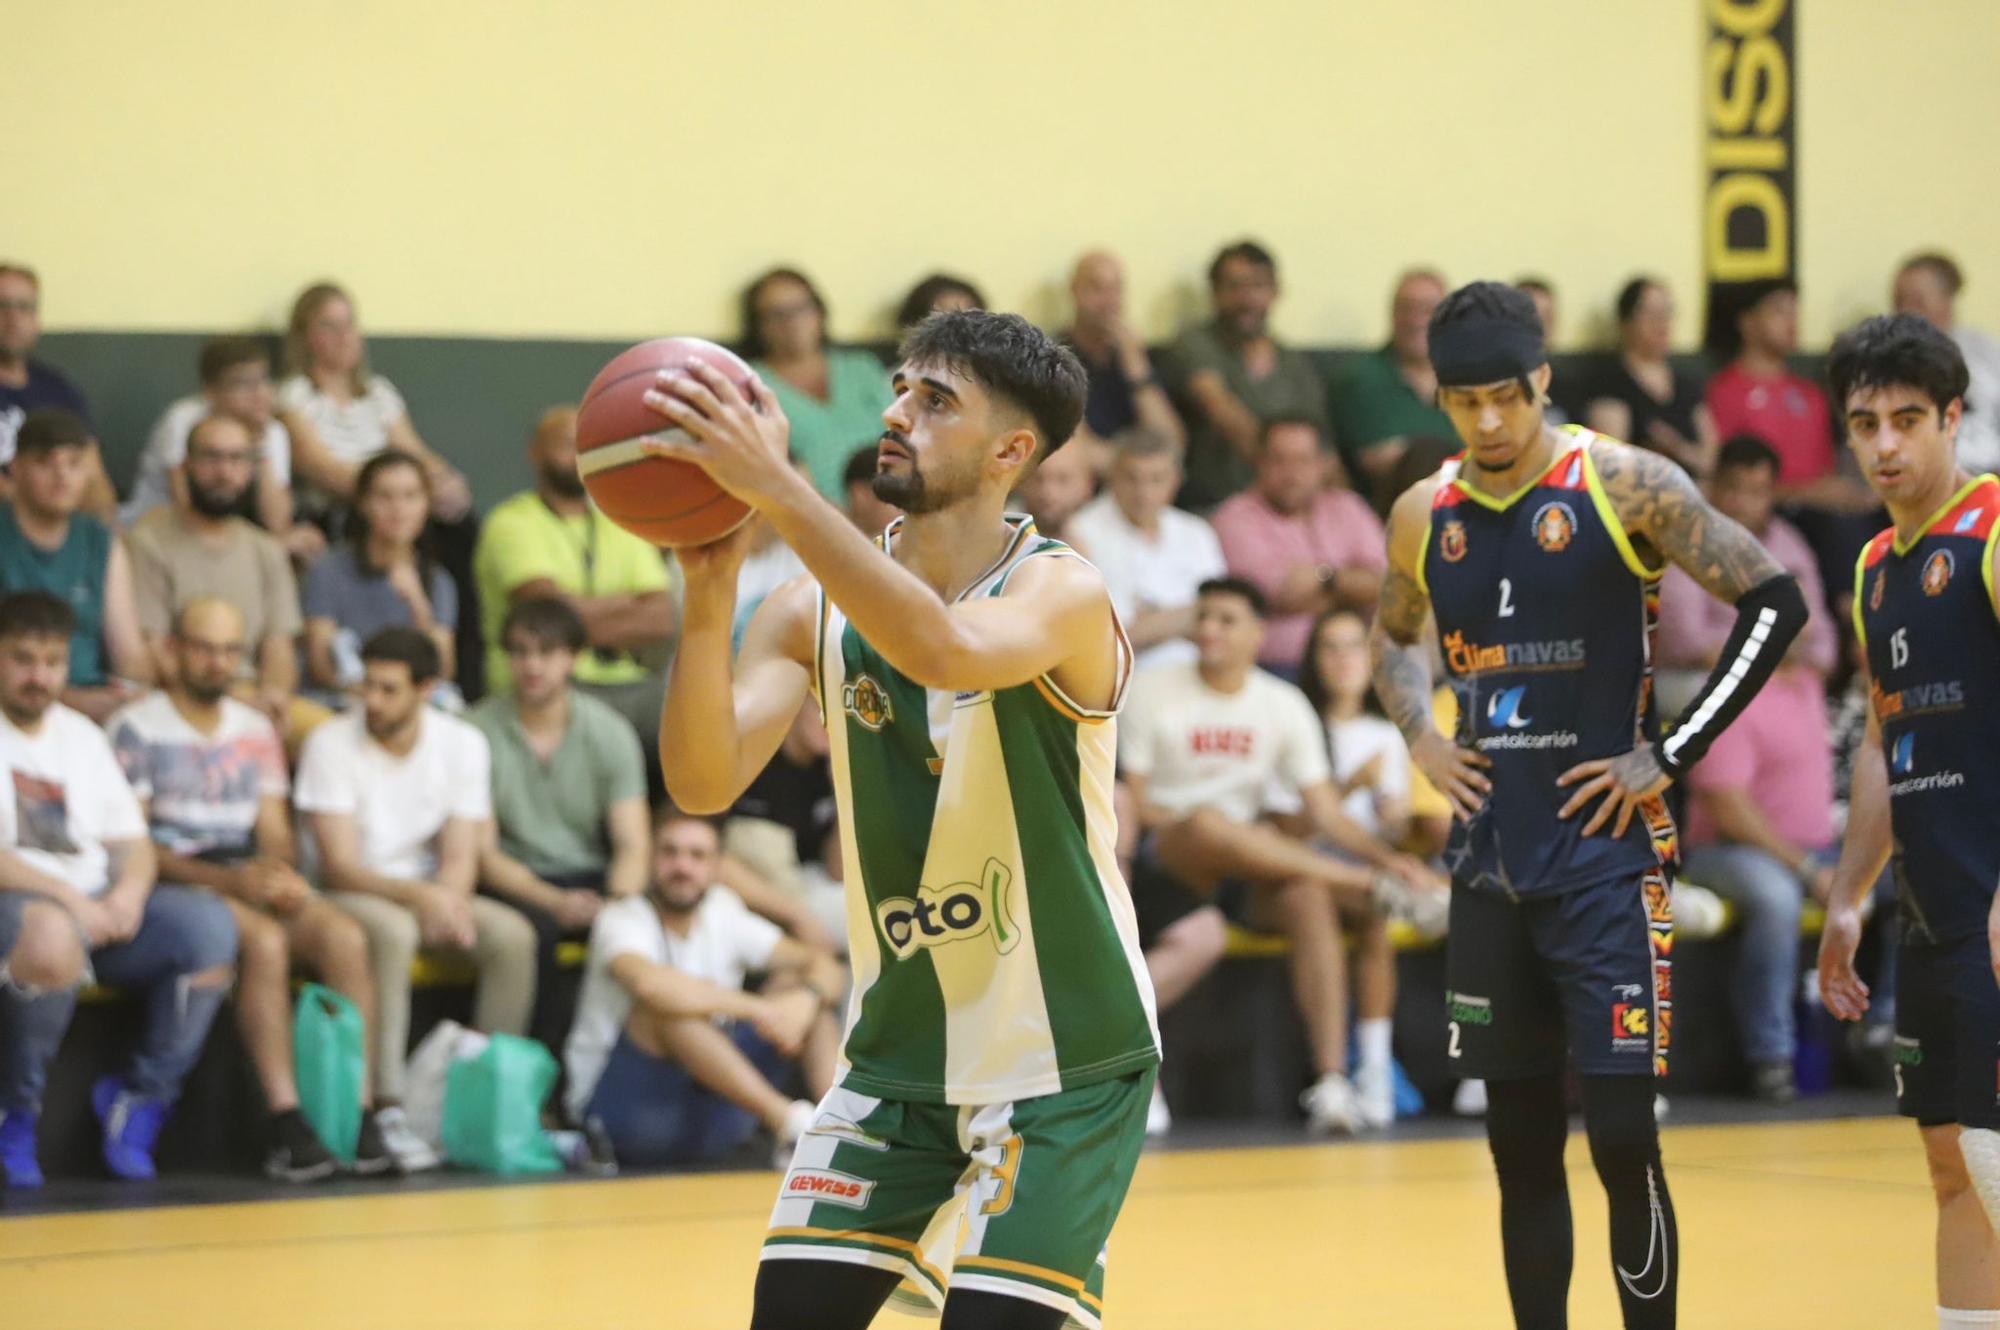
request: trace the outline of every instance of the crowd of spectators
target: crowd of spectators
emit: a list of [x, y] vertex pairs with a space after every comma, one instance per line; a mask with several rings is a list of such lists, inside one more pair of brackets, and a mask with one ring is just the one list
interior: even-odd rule
[[[201, 348], [196, 391], [164, 405], [118, 503], [82, 391], [38, 355], [42, 285], [28, 267], [0, 264], [0, 742], [15, 796], [0, 808], [0, 1171], [9, 1187], [38, 1185], [37, 1118], [48, 1071], [87, 979], [131, 992], [144, 1013], [131, 1059], [91, 1088], [109, 1169], [149, 1177], [157, 1138], [227, 996], [269, 1112], [267, 1172], [305, 1182], [337, 1166], [302, 1114], [291, 1054], [290, 977], [309, 972], [357, 1006], [370, 1040], [356, 1172], [418, 1171], [439, 1161], [402, 1113], [414, 959], [454, 953], [475, 973], [474, 1025], [539, 1039], [564, 1058], [563, 1114], [600, 1125], [621, 1160], [650, 1165], [713, 1158], [765, 1128], [784, 1146], [834, 1074], [847, 912], [825, 729], [809, 707], [730, 816], [714, 825], [663, 807], [656, 727], [677, 625], [675, 563], [594, 509], [576, 473], [576, 408], [554, 405], [525, 430], [533, 487], [478, 515], [465, 474], [425, 444], [397, 387], [370, 367], [353, 297], [325, 282], [297, 297], [277, 373], [265, 338], [220, 335]], [[1208, 270], [1212, 313], [1156, 351], [1134, 331], [1118, 256], [1095, 250], [1076, 260], [1065, 339], [1091, 372], [1083, 426], [1023, 484], [1019, 504], [1099, 566], [1136, 656], [1120, 732], [1120, 842], [1162, 1011], [1222, 960], [1233, 926], [1283, 937], [1311, 1068], [1301, 1107], [1316, 1131], [1373, 1130], [1394, 1118], [1392, 917], [1435, 936], [1449, 813], [1372, 699], [1365, 639], [1385, 567], [1380, 511], [1456, 447], [1428, 360], [1427, 327], [1447, 282], [1414, 266], [1393, 287], [1389, 339], [1334, 366], [1272, 335], [1278, 260], [1249, 239], [1222, 248]], [[1836, 716], [1855, 712], [1845, 614], [1854, 548], [1882, 519], [1844, 460], [1826, 395], [1797, 370], [1797, 294], [1784, 282], [1755, 287], [1728, 317], [1716, 371], [1673, 353], [1673, 293], [1641, 275], [1616, 298], [1616, 345], [1555, 391], [1550, 413], [1672, 457], [1800, 578], [1817, 613], [1780, 672], [1694, 774], [1686, 794], [1686, 873], [1741, 912], [1735, 1012], [1754, 1093], [1791, 1097], [1800, 918], [1825, 893], [1840, 834]], [[796, 465], [866, 533], [897, 516], [870, 484], [889, 378], [875, 351], [832, 343], [826, 302], [804, 272], [774, 267], [744, 288], [738, 343], [785, 407]], [[1892, 302], [1952, 333], [1973, 373], [1959, 454], [1974, 470], [2000, 465], [2000, 344], [1954, 318], [1963, 275], [1945, 255], [1919, 254], [1894, 276]], [[1656, 655], [1666, 702], [1712, 667], [1730, 615], [1674, 571], [1664, 583]], [[742, 575], [742, 613], [803, 569], [764, 528]], [[933, 274], [902, 301], [901, 324], [985, 300], [964, 278]], [[589, 940], [579, 1000], [558, 1001], [564, 940]], [[1552, 326], [1557, 292], [1521, 278]]]

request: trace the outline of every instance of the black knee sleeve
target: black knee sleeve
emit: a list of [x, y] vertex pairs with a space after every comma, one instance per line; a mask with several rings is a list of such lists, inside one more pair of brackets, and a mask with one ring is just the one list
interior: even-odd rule
[[786, 1259], [761, 1261], [756, 1280], [751, 1330], [867, 1330], [899, 1281], [897, 1273], [864, 1265], [835, 1261]]
[[1654, 1109], [1654, 1084], [1651, 1076], [1584, 1077], [1583, 1094], [1586, 1131], [1593, 1161], [1606, 1193], [1610, 1217], [1612, 1258], [1626, 1326], [1631, 1330], [1648, 1330], [1675, 1325], [1679, 1255], [1675, 1216], [1663, 1172]]
[[1029, 1300], [985, 1291], [963, 1290], [949, 1293], [939, 1330], [1061, 1330], [1067, 1318], [1064, 1312]]

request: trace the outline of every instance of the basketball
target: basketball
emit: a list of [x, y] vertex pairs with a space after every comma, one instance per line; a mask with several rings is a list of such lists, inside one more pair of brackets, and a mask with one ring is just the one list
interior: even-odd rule
[[662, 370], [703, 362], [725, 374], [753, 401], [750, 366], [725, 347], [699, 338], [673, 337], [646, 341], [619, 354], [596, 375], [585, 392], [577, 422], [577, 469], [597, 506], [621, 527], [661, 547], [688, 547], [710, 543], [736, 529], [750, 515], [748, 506], [721, 488], [695, 464], [644, 454], [640, 439], [676, 431], [674, 425], [642, 400]]

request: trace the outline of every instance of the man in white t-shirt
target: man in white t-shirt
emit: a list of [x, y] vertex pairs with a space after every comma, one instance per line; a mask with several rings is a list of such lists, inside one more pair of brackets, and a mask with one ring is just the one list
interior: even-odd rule
[[0, 599], [0, 813], [0, 1050], [0, 1177], [8, 1188], [37, 1188], [36, 1127], [46, 1075], [74, 1010], [78, 984], [85, 974], [140, 995], [144, 1014], [138, 1048], [124, 1073], [103, 1077], [92, 1089], [92, 1103], [102, 1123], [104, 1162], [121, 1179], [153, 1178], [153, 1147], [231, 984], [238, 934], [227, 909], [211, 897], [179, 886], [155, 886], [155, 860], [143, 813], [101, 729], [57, 701], [66, 680], [74, 615], [67, 603], [43, 592], [22, 592]]
[[380, 631], [363, 645], [362, 707], [321, 725], [306, 742], [293, 800], [317, 840], [330, 899], [368, 932], [376, 995], [375, 1078], [379, 1125], [388, 1148], [404, 1172], [435, 1166], [437, 1157], [409, 1129], [399, 1106], [408, 1037], [411, 965], [419, 948], [469, 954], [478, 970], [473, 1022], [486, 1032], [525, 1034], [535, 995], [535, 930], [519, 912], [496, 899], [475, 895], [480, 848], [491, 813], [488, 742], [477, 729], [428, 705], [442, 665], [435, 641], [419, 629], [400, 627]]
[[1183, 480], [1179, 453], [1171, 440], [1136, 427], [1118, 436], [1105, 492], [1083, 506], [1069, 523], [1069, 534], [1100, 572], [1137, 655], [1136, 671], [1171, 663], [1188, 664], [1197, 657], [1191, 641], [1197, 588], [1206, 581], [1224, 576], [1227, 567], [1219, 541], [1206, 519], [1171, 506]]
[[[1194, 633], [1198, 662], [1161, 667], [1136, 678], [1121, 717], [1120, 772], [1135, 798], [1144, 835], [1135, 864], [1133, 895], [1161, 1008], [1186, 991], [1213, 959], [1212, 937], [1221, 921], [1213, 898], [1228, 884], [1244, 884], [1252, 920], [1289, 936], [1295, 989], [1320, 1077], [1302, 1100], [1314, 1130], [1351, 1132], [1363, 1125], [1358, 1098], [1346, 1077], [1346, 975], [1336, 919], [1339, 908], [1410, 912], [1445, 885], [1433, 871], [1371, 836], [1348, 819], [1331, 776], [1321, 723], [1300, 690], [1257, 668], [1268, 604], [1254, 584], [1222, 577], [1200, 587]], [[1336, 858], [1266, 819], [1274, 797], [1302, 808], [1311, 832], [1345, 853]], [[1181, 929], [1211, 941], [1208, 952], [1189, 946]]]
[[[830, 1089], [841, 1035], [833, 1013], [846, 985], [845, 969], [828, 955], [790, 938], [716, 882], [721, 856], [720, 834], [706, 819], [669, 812], [656, 827], [652, 877], [646, 892], [606, 905], [593, 925], [588, 966], [565, 1056], [570, 1114], [602, 1125], [621, 1164], [651, 1166], [712, 1160], [742, 1145], [760, 1123], [772, 1133], [782, 1160], [813, 1117], [814, 1103]], [[777, 1088], [795, 1059], [808, 1099], [795, 1098]], [[759, 993], [743, 988], [749, 974], [767, 976]]]

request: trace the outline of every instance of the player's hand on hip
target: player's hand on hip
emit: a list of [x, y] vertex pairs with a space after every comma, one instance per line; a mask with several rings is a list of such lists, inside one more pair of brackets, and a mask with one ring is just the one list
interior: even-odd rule
[[643, 401], [677, 429], [643, 439], [644, 451], [650, 455], [697, 464], [720, 486], [753, 507], [772, 502], [797, 477], [788, 456], [789, 424], [770, 389], [755, 376], [749, 381], [750, 397], [725, 375], [707, 364], [692, 362], [685, 368], [662, 369]]
[[1457, 820], [1468, 821], [1480, 810], [1491, 791], [1491, 782], [1482, 769], [1491, 767], [1490, 759], [1473, 749], [1461, 746], [1434, 730], [1426, 729], [1410, 747], [1413, 761], [1450, 804]]
[[1822, 1002], [1829, 1012], [1842, 1020], [1859, 1020], [1869, 1008], [1869, 987], [1859, 977], [1854, 964], [1862, 929], [1860, 911], [1853, 907], [1837, 907], [1828, 911], [1823, 927], [1818, 958], [1818, 987]]
[[1602, 794], [1602, 803], [1583, 829], [1584, 836], [1594, 836], [1615, 818], [1612, 835], [1622, 837], [1630, 825], [1633, 812], [1648, 800], [1660, 796], [1671, 784], [1671, 779], [1660, 766], [1650, 744], [1643, 744], [1618, 758], [1590, 760], [1572, 767], [1557, 780], [1559, 788], [1578, 787], [1558, 815], [1566, 821]]

